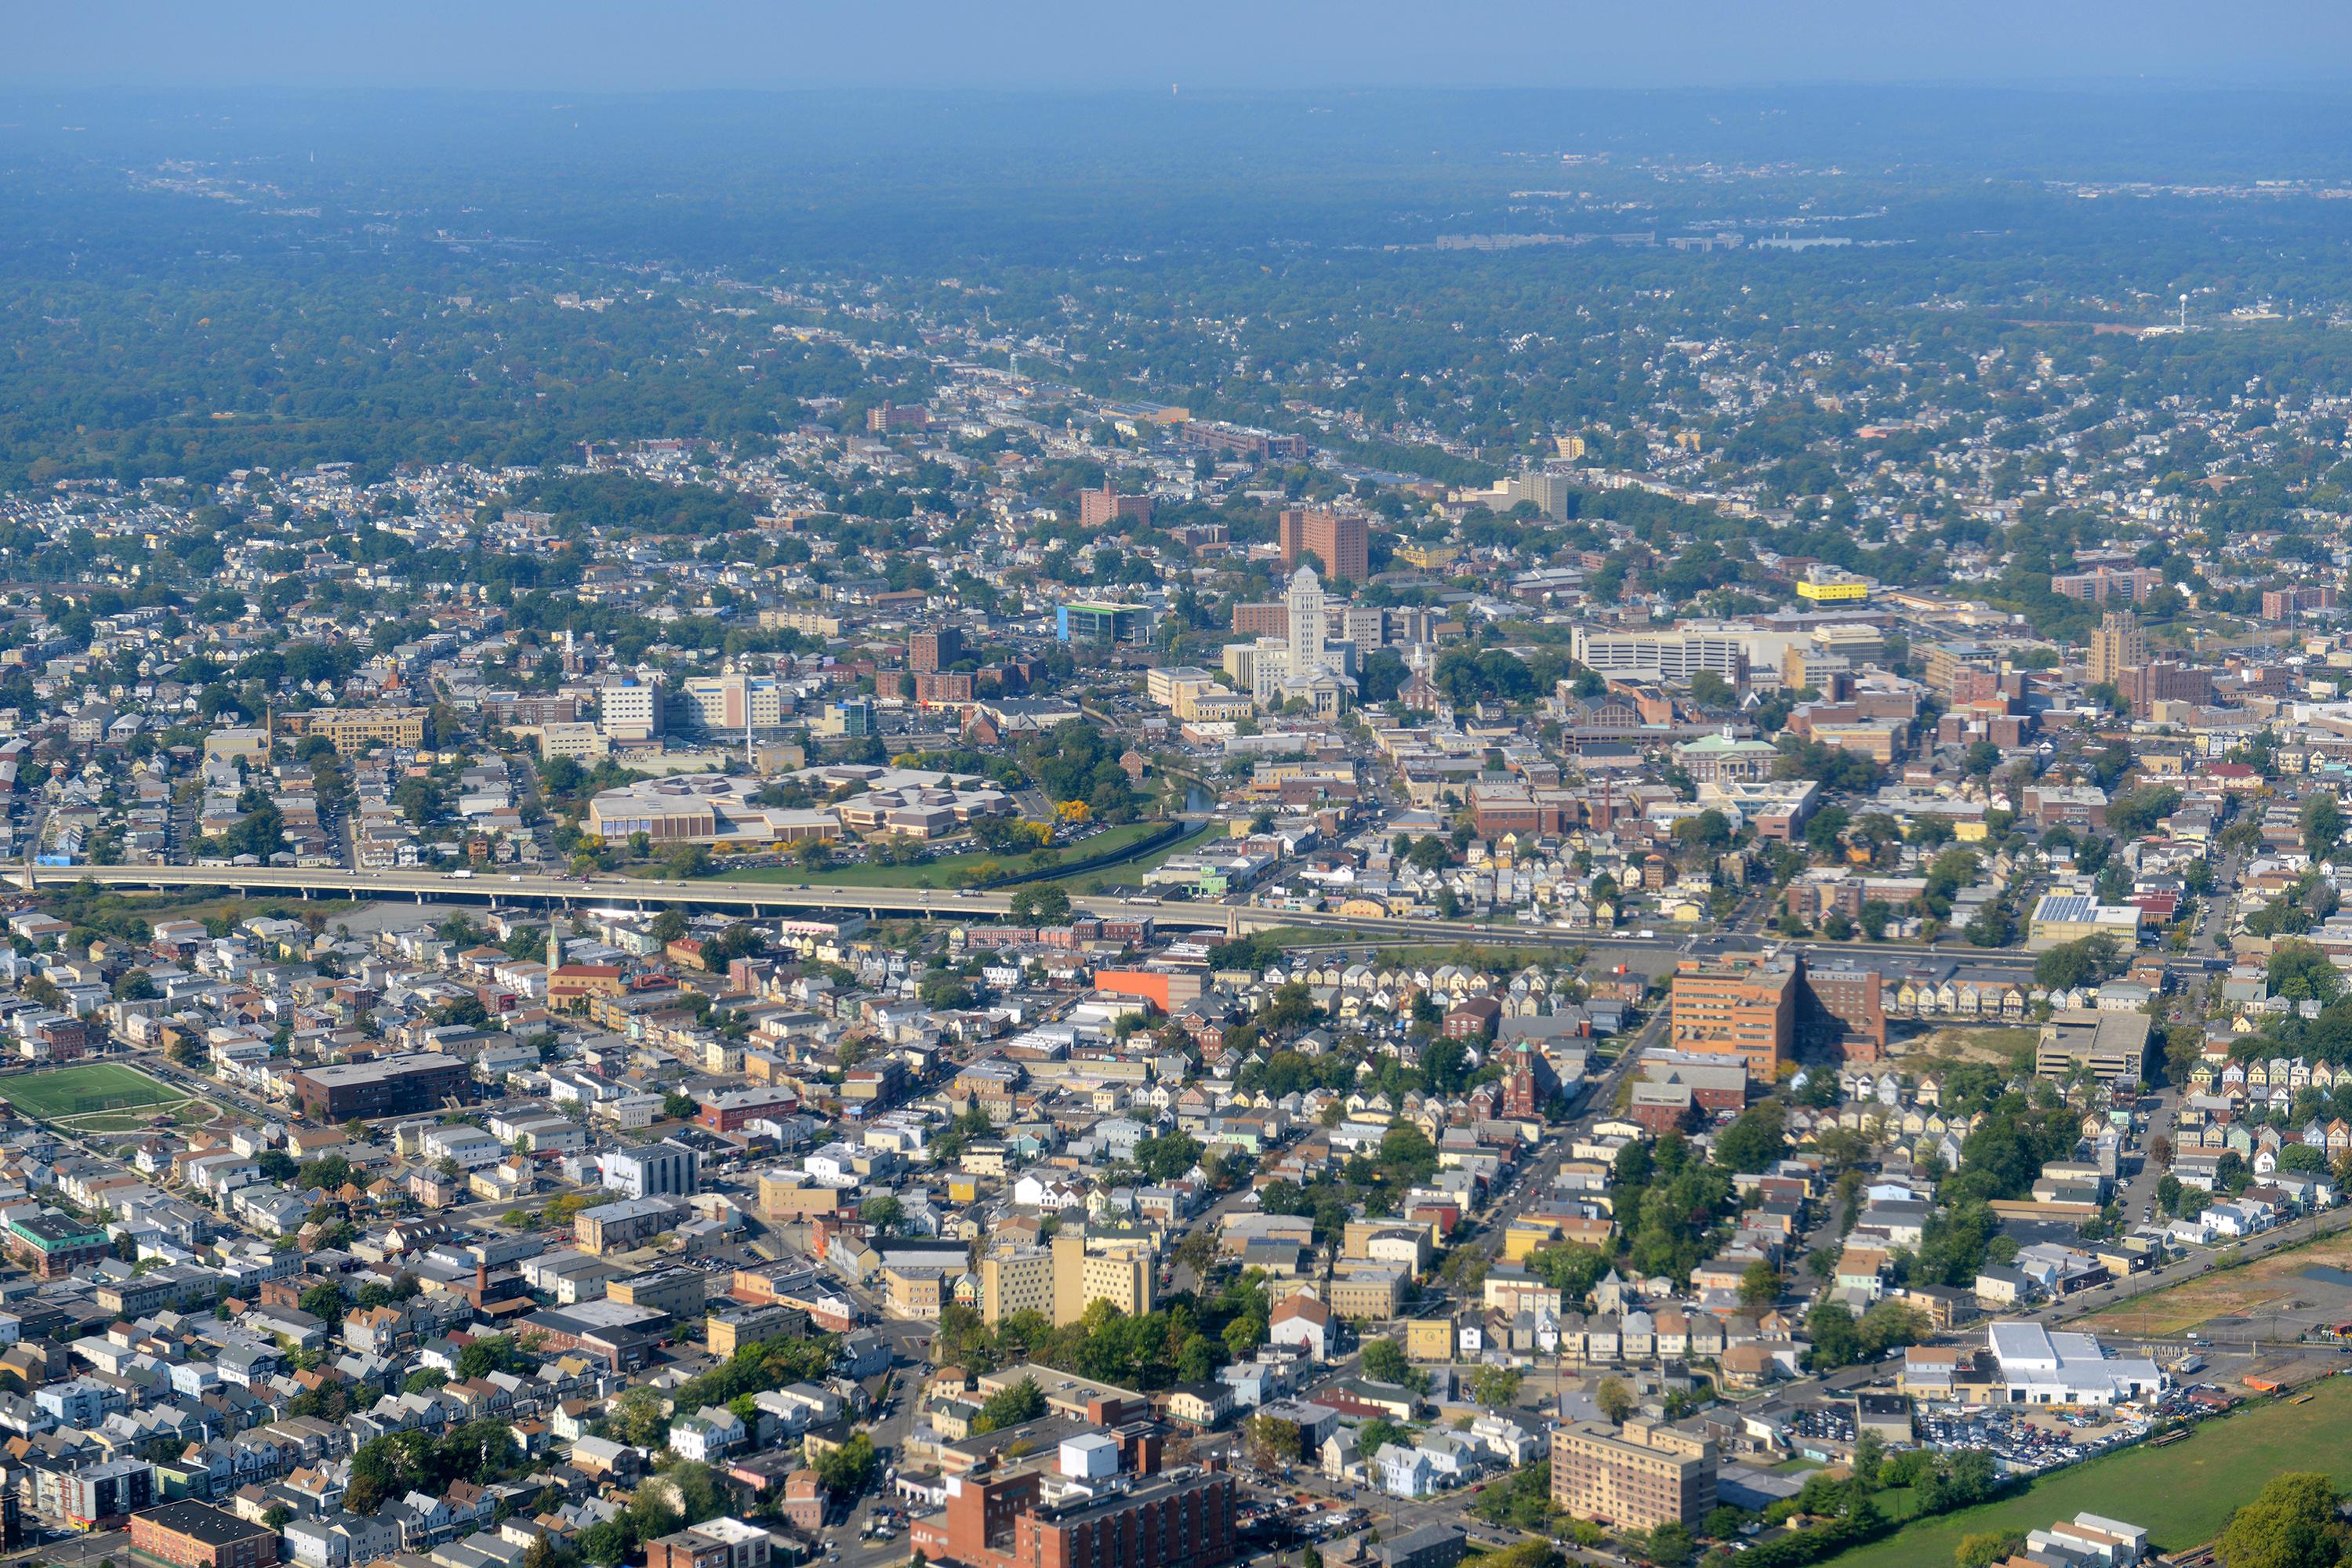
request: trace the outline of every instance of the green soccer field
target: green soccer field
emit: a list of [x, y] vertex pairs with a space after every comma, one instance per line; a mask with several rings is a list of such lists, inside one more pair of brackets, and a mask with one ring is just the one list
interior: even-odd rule
[[104, 1111], [176, 1104], [189, 1097], [129, 1066], [110, 1062], [93, 1062], [53, 1068], [0, 1079], [0, 1095], [25, 1113], [49, 1121]]

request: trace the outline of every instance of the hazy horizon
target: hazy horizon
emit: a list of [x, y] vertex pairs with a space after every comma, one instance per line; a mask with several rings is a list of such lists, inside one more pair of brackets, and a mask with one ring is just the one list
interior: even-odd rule
[[0, 83], [17, 88], [370, 87], [644, 92], [883, 87], [922, 89], [1641, 88], [1933, 83], [1993, 85], [2132, 82], [2239, 87], [2342, 84], [2352, 72], [2352, 10], [2300, 0], [2258, 0], [2230, 8], [2227, 28], [2215, 27], [2213, 8], [2181, 0], [1931, 3], [1896, 8], [1861, 0], [1823, 0], [1771, 7], [1707, 0], [1653, 9], [1508, 0], [1467, 8], [1381, 0], [1252, 5], [1209, 0], [1173, 14], [1039, 0], [1005, 11], [915, 0], [849, 7], [715, 0], [658, 9], [599, 1], [461, 5], [433, 0], [369, 13], [248, 0], [194, 8], [141, 0], [73, 7], [12, 6], [10, 58]]

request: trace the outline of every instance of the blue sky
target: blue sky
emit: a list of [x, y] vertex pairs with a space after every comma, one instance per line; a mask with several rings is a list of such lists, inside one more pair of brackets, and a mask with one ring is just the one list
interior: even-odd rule
[[67, 87], [224, 87], [266, 85], [614, 90], [893, 86], [988, 89], [1378, 86], [1645, 87], [1827, 82], [2034, 82], [2160, 80], [2255, 87], [2341, 81], [2352, 68], [2352, 5], [2314, 0], [1497, 0], [1475, 5], [1445, 0], [1165, 0], [1159, 5], [1060, 0], [650, 0], [625, 5], [604, 0], [0, 0], [0, 81]]

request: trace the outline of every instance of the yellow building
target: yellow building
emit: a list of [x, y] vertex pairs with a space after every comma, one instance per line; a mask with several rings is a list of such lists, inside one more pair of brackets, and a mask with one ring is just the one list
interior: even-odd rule
[[1051, 1241], [1054, 1320], [1057, 1327], [1077, 1321], [1095, 1300], [1108, 1300], [1124, 1315], [1141, 1316], [1154, 1310], [1157, 1254], [1148, 1246], [1126, 1242], [1104, 1252], [1090, 1251], [1085, 1235], [1056, 1235]]
[[1041, 1247], [1015, 1247], [992, 1251], [981, 1260], [981, 1309], [985, 1323], [993, 1328], [1008, 1317], [1025, 1311], [1052, 1315], [1055, 1304], [1055, 1258], [1051, 1249]]
[[379, 744], [415, 749], [423, 747], [426, 710], [420, 707], [388, 707], [354, 710], [323, 709], [278, 714], [275, 726], [278, 734], [298, 739], [313, 734], [327, 736], [341, 755], [358, 755]]
[[1455, 1353], [1454, 1325], [1451, 1318], [1410, 1320], [1406, 1324], [1405, 1351], [1409, 1359], [1419, 1362], [1444, 1363], [1453, 1361]]
[[1869, 584], [1861, 577], [1836, 568], [1817, 564], [1809, 569], [1806, 577], [1796, 584], [1796, 592], [1801, 598], [1819, 603], [1860, 603], [1869, 597]]
[[1449, 564], [1460, 556], [1460, 546], [1448, 543], [1413, 542], [1400, 545], [1395, 552], [1396, 558], [1422, 570], [1433, 570]]

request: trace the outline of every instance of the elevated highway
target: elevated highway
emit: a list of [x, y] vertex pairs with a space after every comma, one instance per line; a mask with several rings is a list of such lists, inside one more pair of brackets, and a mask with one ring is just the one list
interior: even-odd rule
[[[87, 866], [40, 868], [22, 864], [10, 879], [26, 891], [90, 881], [101, 887], [179, 893], [215, 890], [245, 898], [268, 896], [452, 903], [533, 903], [566, 908], [648, 909], [669, 905], [736, 913], [753, 920], [814, 911], [955, 920], [1009, 917], [1013, 893], [710, 878], [684, 881], [521, 873], [211, 866]], [[1198, 901], [1071, 895], [1073, 909], [1101, 918], [1148, 915], [1162, 929], [1190, 930], [1226, 939], [1273, 930], [1314, 932], [1320, 941], [1297, 945], [1317, 948], [1374, 940], [1591, 951], [1593, 957], [1657, 973], [1683, 954], [1708, 957], [1765, 945], [1754, 935], [1663, 931], [1652, 936], [1594, 933], [1433, 918], [1381, 918]], [[1934, 953], [1960, 958], [1972, 969], [2009, 971], [2031, 966], [2032, 957], [2017, 952], [1893, 942], [1875, 944], [1830, 944], [1815, 951], [1851, 963], [1893, 962]]]

